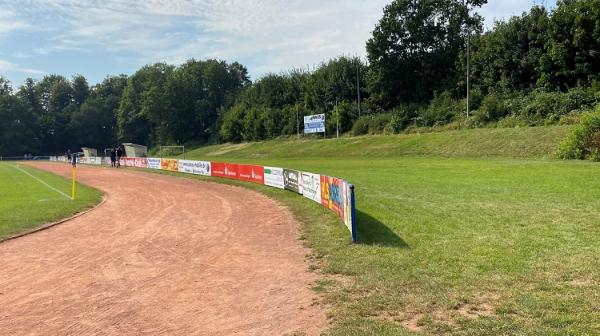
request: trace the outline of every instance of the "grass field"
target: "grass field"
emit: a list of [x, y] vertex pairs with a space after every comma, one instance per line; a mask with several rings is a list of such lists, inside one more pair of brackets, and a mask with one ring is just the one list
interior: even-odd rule
[[94, 189], [81, 185], [77, 186], [77, 197], [75, 201], [70, 200], [71, 181], [55, 175], [28, 167], [15, 162], [2, 162], [0, 166], [0, 239], [8, 237], [24, 231], [30, 230], [43, 224], [55, 221], [72, 215], [96, 204], [101, 200], [101, 193]]
[[555, 127], [504, 130], [477, 130], [421, 135], [353, 138], [319, 141], [277, 141], [252, 144], [211, 146], [187, 153], [186, 158], [264, 164], [295, 168], [343, 177], [355, 184], [357, 189], [359, 244], [349, 245], [349, 233], [337, 218], [308, 200], [288, 192], [246, 184], [282, 201], [304, 222], [304, 240], [314, 249], [313, 264], [325, 274], [315, 290], [322, 292], [334, 318], [330, 335], [402, 335], [411, 333], [448, 335], [600, 335], [600, 165], [586, 162], [565, 162], [548, 159], [568, 129]]

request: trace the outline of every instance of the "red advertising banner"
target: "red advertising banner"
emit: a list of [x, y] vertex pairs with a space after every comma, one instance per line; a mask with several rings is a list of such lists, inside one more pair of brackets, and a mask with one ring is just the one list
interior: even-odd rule
[[[146, 168], [147, 166], [147, 159], [145, 158], [135, 158], [134, 161], [134, 166], [138, 168]], [[128, 164], [129, 166], [129, 163]]]
[[135, 167], [135, 158], [131, 158], [127, 157], [126, 159], [125, 157], [125, 165], [128, 167]]
[[216, 162], [211, 162], [211, 176], [226, 178], [233, 179], [238, 179], [238, 173], [239, 165], [237, 164], [222, 163]]
[[174, 159], [162, 159], [161, 162], [161, 168], [162, 170], [173, 171], [178, 172], [178, 160]]
[[326, 176], [321, 175], [321, 201], [322, 205], [328, 208], [339, 215], [342, 218], [344, 218], [344, 205], [342, 191], [343, 193], [343, 180], [332, 177]]
[[248, 165], [238, 165], [238, 178], [239, 180], [251, 182], [259, 184], [264, 184], [264, 166]]

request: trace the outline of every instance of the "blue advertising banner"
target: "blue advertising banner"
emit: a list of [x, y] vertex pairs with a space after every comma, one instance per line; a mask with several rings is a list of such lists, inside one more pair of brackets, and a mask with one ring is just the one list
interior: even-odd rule
[[320, 114], [316, 115], [304, 116], [304, 133], [306, 134], [317, 133], [324, 133], [325, 131], [325, 114]]

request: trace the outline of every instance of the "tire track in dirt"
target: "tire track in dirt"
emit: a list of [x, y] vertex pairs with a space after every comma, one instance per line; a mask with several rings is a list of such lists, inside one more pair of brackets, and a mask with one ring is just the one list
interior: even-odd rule
[[[328, 326], [323, 310], [316, 303], [317, 297], [309, 288], [317, 277], [309, 271], [304, 257], [308, 252], [297, 240], [299, 228], [288, 211], [263, 195], [241, 188], [148, 173], [80, 166], [78, 173], [80, 181], [105, 191], [108, 200], [99, 208], [78, 218], [47, 230], [0, 244], [0, 335], [282, 335], [303, 332], [307, 335], [317, 335]], [[69, 177], [69, 165], [35, 162], [30, 165]]]

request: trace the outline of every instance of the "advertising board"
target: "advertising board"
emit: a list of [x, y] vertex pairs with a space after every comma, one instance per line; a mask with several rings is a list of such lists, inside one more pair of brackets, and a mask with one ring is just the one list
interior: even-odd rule
[[238, 179], [238, 165], [234, 164], [215, 162], [211, 162], [211, 176], [233, 179]]
[[126, 157], [124, 160], [125, 160], [127, 168], [128, 167], [135, 167], [135, 158]]
[[161, 159], [161, 168], [162, 170], [173, 171], [177, 172], [178, 170], [178, 160], [174, 159]]
[[296, 192], [297, 193], [302, 194], [302, 189], [300, 172], [296, 170], [287, 169], [283, 169], [284, 185], [284, 189]]
[[265, 185], [281, 189], [284, 189], [284, 185], [283, 168], [271, 167], [264, 166], [264, 183]]
[[179, 172], [182, 172], [191, 174], [207, 176], [211, 176], [211, 162], [202, 161], [184, 160], [179, 160]]
[[152, 169], [161, 169], [161, 159], [159, 158], [148, 158], [147, 161], [147, 168]]
[[133, 163], [134, 165], [134, 167], [141, 168], [146, 168], [148, 164], [148, 163], [146, 158], [135, 158]]
[[306, 134], [317, 133], [321, 133], [325, 132], [325, 114], [320, 114], [316, 115], [304, 116], [304, 133]]
[[328, 208], [339, 215], [342, 218], [344, 218], [343, 187], [343, 180], [337, 178], [326, 176], [321, 175], [321, 201], [322, 205]]
[[321, 202], [320, 175], [306, 172], [301, 172], [302, 190], [302, 195], [307, 198], [312, 200], [318, 203], [322, 203]]
[[238, 165], [238, 179], [244, 181], [251, 182], [259, 184], [264, 184], [264, 167], [255, 165]]

